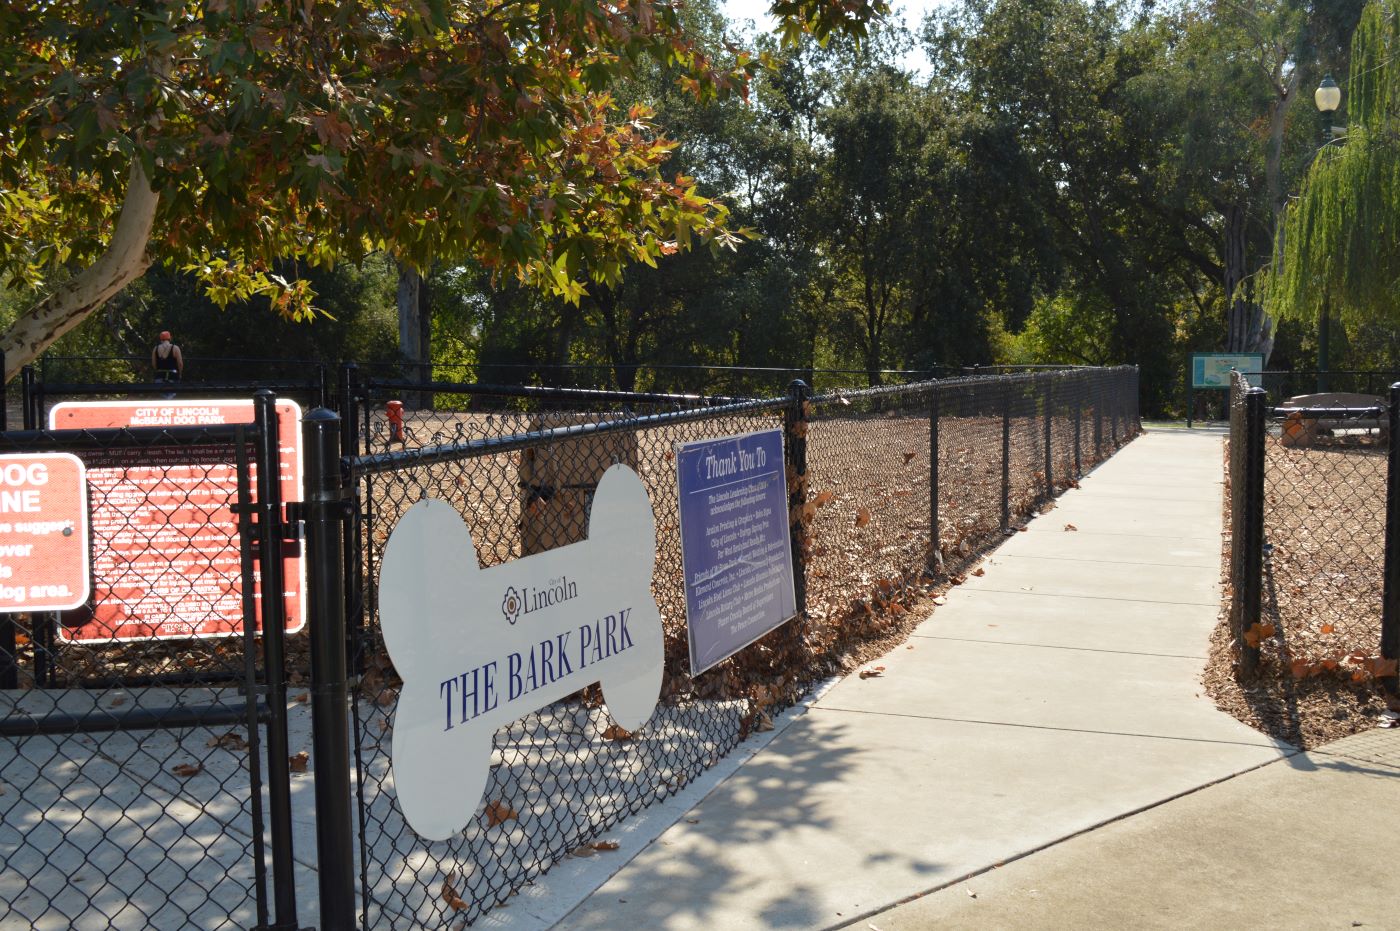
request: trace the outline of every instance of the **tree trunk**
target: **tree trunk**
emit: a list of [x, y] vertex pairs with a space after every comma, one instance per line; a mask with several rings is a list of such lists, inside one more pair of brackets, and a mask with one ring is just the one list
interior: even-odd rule
[[139, 278], [150, 265], [147, 249], [159, 199], [158, 194], [152, 190], [139, 159], [133, 159], [126, 195], [107, 251], [89, 267], [22, 314], [0, 339], [0, 349], [4, 354], [4, 379], [7, 383], [55, 341], [75, 327], [133, 280]]
[[[405, 364], [405, 377], [410, 381], [430, 381], [431, 373], [426, 352], [426, 342], [423, 337], [425, 326], [425, 310], [423, 298], [424, 283], [421, 275], [411, 267], [400, 263], [396, 299], [398, 319], [400, 357]], [[420, 409], [427, 406], [428, 397], [426, 393], [410, 392], [403, 399], [408, 409]]]

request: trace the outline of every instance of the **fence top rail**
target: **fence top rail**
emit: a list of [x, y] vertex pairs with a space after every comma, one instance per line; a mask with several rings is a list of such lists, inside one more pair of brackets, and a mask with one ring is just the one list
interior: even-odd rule
[[320, 391], [321, 384], [319, 380], [298, 381], [249, 379], [232, 382], [226, 381], [208, 382], [200, 381], [117, 383], [69, 383], [35, 382], [35, 391], [46, 395], [69, 394], [142, 394], [194, 392], [249, 393], [265, 390], [280, 394], [298, 391]]
[[761, 413], [783, 409], [793, 402], [786, 397], [738, 402], [728, 405], [617, 418], [514, 434], [509, 436], [482, 438], [456, 443], [439, 444], [415, 449], [372, 454], [348, 458], [350, 478], [393, 471], [397, 469], [506, 453], [567, 439], [699, 421], [726, 416]]
[[607, 401], [649, 403], [699, 403], [712, 406], [742, 403], [760, 399], [692, 394], [629, 392], [613, 390], [433, 381], [418, 382], [402, 379], [374, 379], [360, 382], [359, 386], [367, 392], [409, 391], [451, 394], [486, 395], [527, 398], [546, 398], [582, 401]]
[[157, 446], [181, 446], [248, 443], [260, 437], [256, 423], [250, 423], [166, 427], [91, 428], [60, 430], [17, 430], [0, 433], [0, 451], [19, 449], [24, 451], [113, 449], [118, 448], [147, 448]]

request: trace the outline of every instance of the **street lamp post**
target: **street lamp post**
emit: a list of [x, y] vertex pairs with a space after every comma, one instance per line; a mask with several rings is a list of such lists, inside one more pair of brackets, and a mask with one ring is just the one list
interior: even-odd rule
[[[1328, 145], [1335, 136], [1334, 118], [1342, 98], [1342, 91], [1329, 72], [1324, 77], [1314, 94], [1315, 104], [1321, 116], [1322, 126], [1322, 147]], [[1328, 370], [1329, 366], [1330, 321], [1329, 292], [1325, 283], [1319, 319], [1317, 363], [1317, 391], [1324, 394], [1329, 388]]]

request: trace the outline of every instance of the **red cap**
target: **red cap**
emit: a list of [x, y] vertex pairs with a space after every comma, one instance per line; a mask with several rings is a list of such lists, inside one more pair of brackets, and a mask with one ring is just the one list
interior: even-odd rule
[[170, 341], [172, 337], [170, 331], [166, 330], [162, 330], [159, 335], [159, 341]]

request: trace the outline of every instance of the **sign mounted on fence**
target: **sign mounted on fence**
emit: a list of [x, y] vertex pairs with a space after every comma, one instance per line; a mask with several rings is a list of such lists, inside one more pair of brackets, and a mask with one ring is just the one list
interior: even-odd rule
[[[92, 607], [63, 618], [58, 635], [68, 641], [102, 642], [239, 636], [243, 635], [242, 572], [237, 521], [230, 508], [237, 500], [237, 466], [227, 445], [184, 447], [109, 453], [91, 463], [87, 475], [93, 494], [92, 518], [94, 591]], [[207, 400], [63, 402], [50, 409], [50, 429], [216, 426], [254, 422], [252, 400]], [[278, 400], [280, 492], [284, 502], [301, 499], [302, 460], [299, 405], [289, 400]], [[300, 631], [306, 620], [303, 561], [295, 556], [284, 561], [286, 632]], [[261, 624], [261, 592], [256, 603]]]
[[0, 609], [7, 612], [67, 610], [81, 606], [89, 595], [89, 530], [86, 477], [83, 462], [69, 453], [0, 455]]
[[676, 455], [680, 527], [692, 676], [705, 671], [793, 617], [796, 613], [782, 431], [773, 430], [677, 445]]
[[1264, 366], [1264, 355], [1259, 353], [1192, 353], [1191, 358], [1191, 388], [1215, 388], [1228, 389], [1230, 385], [1230, 373], [1232, 369], [1248, 373], [1256, 373], [1262, 371]]
[[603, 474], [592, 501], [587, 539], [481, 570], [470, 532], [454, 506], [431, 498], [414, 504], [400, 520], [385, 545], [379, 587], [379, 615], [386, 647], [403, 684], [393, 718], [392, 767], [396, 794], [408, 824], [423, 838], [444, 841], [463, 829], [480, 803], [489, 775], [494, 733], [501, 727], [596, 682], [601, 684], [609, 716], [625, 731], [637, 730], [650, 718], [660, 693], [664, 662], [662, 625], [651, 590], [656, 528], [646, 489], [637, 474], [625, 465], [614, 465]]

